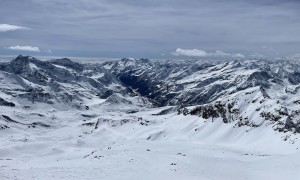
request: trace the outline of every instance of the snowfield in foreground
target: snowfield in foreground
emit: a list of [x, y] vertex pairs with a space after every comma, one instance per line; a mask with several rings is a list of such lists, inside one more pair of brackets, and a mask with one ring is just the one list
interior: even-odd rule
[[[144, 110], [130, 115], [124, 110], [117, 106], [113, 111], [109, 111], [110, 107], [103, 105], [100, 111], [93, 109], [85, 114], [87, 118], [83, 118], [81, 112], [47, 112], [45, 116], [58, 117], [49, 124], [53, 128], [46, 128], [33, 131], [23, 130], [16, 131], [10, 130], [1, 133], [0, 166], [1, 179], [229, 179], [297, 179], [300, 175], [300, 162], [299, 143], [289, 143], [283, 140], [285, 135], [265, 127], [257, 128], [233, 128], [231, 124], [225, 124], [220, 121], [202, 120], [194, 116], [185, 116], [172, 113], [165, 115], [155, 115], [163, 109]], [[292, 139], [298, 139], [299, 135], [292, 135]]]
[[172, 179], [234, 180], [247, 179], [263, 180], [268, 179], [300, 179], [299, 106], [299, 68], [286, 62], [280, 67], [274, 63], [266, 64], [262, 67], [260, 62], [217, 62], [209, 64], [199, 61], [197, 67], [179, 62], [152, 62], [148, 60], [126, 60], [104, 63], [103, 65], [75, 63], [67, 59], [60, 59], [48, 61], [40, 61], [34, 58], [20, 56], [10, 62], [0, 63], [0, 179], [16, 179], [21, 180], [40, 179], [44, 180], [61, 179]]

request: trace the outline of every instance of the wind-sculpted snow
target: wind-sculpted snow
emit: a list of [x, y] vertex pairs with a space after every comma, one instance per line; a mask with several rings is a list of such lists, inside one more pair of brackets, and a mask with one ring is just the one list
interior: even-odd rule
[[287, 61], [217, 61], [125, 59], [98, 64], [81, 64], [66, 58], [44, 61], [28, 56], [19, 56], [9, 62], [0, 62], [0, 179], [267, 179], [295, 179], [299, 177], [300, 158], [299, 154], [300, 144], [300, 98], [299, 94], [300, 82], [300, 67], [295, 63]]

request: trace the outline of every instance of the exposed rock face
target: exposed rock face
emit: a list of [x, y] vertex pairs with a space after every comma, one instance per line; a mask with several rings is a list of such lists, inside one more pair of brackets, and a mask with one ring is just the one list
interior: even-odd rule
[[63, 59], [56, 59], [49, 61], [53, 64], [59, 65], [65, 67], [73, 69], [79, 72], [83, 71], [84, 69], [84, 65], [83, 65], [79, 63], [74, 62], [69, 59], [65, 58], [61, 58]]
[[5, 100], [0, 97], [0, 106], [8, 106], [13, 107], [16, 105], [12, 102], [9, 102]]

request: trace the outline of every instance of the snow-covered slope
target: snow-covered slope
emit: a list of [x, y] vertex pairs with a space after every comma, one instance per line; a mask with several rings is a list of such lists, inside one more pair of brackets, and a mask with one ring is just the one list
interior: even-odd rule
[[286, 61], [236, 61], [226, 62], [188, 61], [152, 61], [143, 59], [137, 60], [124, 59], [116, 62], [108, 62], [102, 66], [117, 76], [125, 84], [129, 86], [144, 96], [153, 100], [160, 106], [171, 105], [175, 105], [183, 107], [200, 105], [206, 109], [215, 109], [214, 116], [222, 116], [225, 123], [234, 121], [238, 121], [239, 124], [258, 126], [262, 121], [267, 120], [275, 124], [274, 129], [281, 131], [285, 131], [300, 132], [299, 100], [300, 67], [297, 63]]
[[298, 75], [300, 69], [298, 65], [287, 61], [272, 62], [260, 61], [221, 62], [189, 61], [153, 61], [145, 59], [137, 60], [126, 59], [102, 64], [82, 64], [73, 62], [68, 59], [58, 59], [47, 61], [40, 61], [32, 57], [19, 56], [14, 60], [0, 64], [0, 179], [231, 179], [296, 179], [300, 176], [299, 172], [300, 162], [298, 86], [300, 82]]

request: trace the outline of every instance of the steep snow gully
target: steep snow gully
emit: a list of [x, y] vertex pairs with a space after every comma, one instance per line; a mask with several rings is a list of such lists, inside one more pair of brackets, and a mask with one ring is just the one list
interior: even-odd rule
[[96, 63], [74, 62], [67, 58], [42, 61], [33, 57], [21, 55], [11, 61], [0, 62], [0, 179], [165, 179], [229, 179], [300, 179], [300, 93], [300, 67], [298, 62], [285, 60], [277, 61], [255, 60], [231, 61], [125, 59]]

